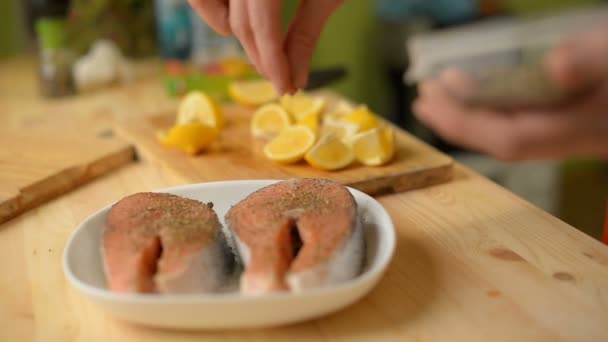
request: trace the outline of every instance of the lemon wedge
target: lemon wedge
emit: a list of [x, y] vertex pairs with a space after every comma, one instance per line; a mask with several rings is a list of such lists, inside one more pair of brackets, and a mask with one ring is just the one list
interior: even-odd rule
[[320, 115], [318, 113], [316, 114], [312, 114], [297, 122], [297, 125], [300, 125], [305, 126], [309, 128], [316, 134], [318, 133], [319, 127], [319, 119]]
[[353, 111], [344, 118], [344, 122], [358, 125], [359, 129], [358, 132], [364, 132], [378, 127], [379, 123], [378, 119], [375, 114], [370, 111], [366, 106], [359, 106]]
[[245, 80], [243, 81], [235, 81], [231, 83], [228, 88], [228, 92], [231, 98], [236, 102], [243, 105], [256, 107], [273, 101], [277, 99], [278, 95], [273, 86], [272, 83], [266, 80]]
[[219, 131], [213, 127], [199, 123], [186, 123], [188, 124], [177, 125], [172, 128], [166, 133], [159, 133], [158, 137], [161, 143], [166, 146], [178, 148], [191, 155], [195, 155], [209, 146], [217, 138]]
[[313, 145], [315, 141], [315, 134], [309, 127], [294, 125], [286, 128], [276, 137], [265, 146], [263, 151], [266, 157], [274, 161], [282, 163], [293, 163], [302, 159], [306, 153]]
[[312, 97], [301, 91], [299, 91], [294, 95], [287, 94], [282, 96], [279, 103], [298, 121], [300, 121], [311, 115], [320, 115], [326, 106], [326, 100], [318, 97]]
[[277, 104], [268, 104], [261, 107], [254, 112], [251, 122], [251, 132], [254, 137], [270, 138], [279, 134], [282, 130], [291, 125], [292, 121], [290, 115], [282, 107]]
[[199, 123], [219, 129], [223, 128], [224, 122], [224, 117], [220, 106], [208, 95], [200, 91], [191, 91], [182, 99], [179, 105], [176, 121], [176, 125], [180, 125], [192, 123]]
[[329, 133], [322, 138], [306, 153], [305, 158], [308, 163], [312, 166], [324, 170], [337, 170], [348, 166], [354, 161], [355, 157], [352, 148], [343, 142], [339, 138]]
[[351, 123], [346, 122], [342, 120], [340, 121], [335, 121], [331, 120], [329, 121], [325, 121], [324, 125], [321, 128], [321, 135], [332, 135], [337, 138], [341, 140], [345, 143], [349, 144], [352, 138], [359, 130], [359, 125]]
[[393, 130], [389, 127], [379, 127], [356, 135], [353, 139], [352, 145], [356, 159], [364, 165], [377, 166], [385, 164], [393, 157], [395, 149], [394, 136]]
[[324, 115], [324, 122], [330, 122], [343, 121], [350, 113], [354, 111], [355, 108], [348, 102], [341, 100], [336, 105], [333, 110], [329, 112]]

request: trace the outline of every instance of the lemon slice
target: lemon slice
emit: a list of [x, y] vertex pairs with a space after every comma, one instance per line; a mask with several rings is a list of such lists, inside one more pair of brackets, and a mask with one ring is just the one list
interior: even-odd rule
[[319, 127], [319, 114], [311, 114], [306, 117], [298, 122], [297, 121], [297, 125], [300, 125], [305, 126], [311, 129], [315, 134], [318, 133]]
[[277, 99], [278, 95], [273, 86], [272, 83], [266, 80], [247, 80], [245, 81], [235, 81], [231, 83], [228, 88], [228, 92], [231, 98], [237, 103], [248, 106], [259, 106], [273, 101]]
[[219, 129], [223, 127], [224, 123], [224, 117], [220, 106], [210, 97], [204, 93], [199, 91], [191, 91], [183, 98], [179, 105], [177, 114], [176, 125], [179, 125], [193, 123], [201, 123]]
[[159, 133], [158, 138], [163, 145], [170, 147], [178, 148], [189, 154], [193, 155], [198, 153], [209, 146], [218, 137], [218, 130], [213, 127], [199, 123], [188, 123], [181, 125], [177, 125], [172, 128], [166, 133]]
[[337, 170], [348, 166], [354, 161], [355, 157], [352, 148], [333, 135], [329, 134], [320, 139], [306, 154], [305, 158], [308, 163], [314, 167], [325, 170]]
[[285, 128], [291, 125], [292, 120], [290, 116], [282, 107], [277, 104], [268, 104], [261, 107], [254, 112], [251, 122], [251, 132], [253, 136], [268, 138], [276, 136]]
[[287, 127], [275, 138], [264, 147], [264, 152], [265, 156], [274, 161], [284, 163], [293, 163], [298, 161], [303, 158], [307, 151], [311, 148], [315, 141], [315, 134], [309, 127], [295, 125], [295, 126]]
[[388, 127], [379, 127], [356, 135], [353, 139], [352, 145], [357, 160], [365, 165], [374, 166], [382, 165], [389, 161], [394, 156], [394, 133], [392, 129]]
[[366, 106], [359, 106], [353, 111], [344, 118], [344, 122], [359, 125], [359, 132], [364, 132], [378, 127], [379, 123], [378, 119], [375, 114], [370, 111]]
[[326, 105], [326, 100], [318, 97], [312, 97], [303, 92], [300, 91], [293, 95], [288, 94], [281, 96], [280, 103], [297, 121], [301, 121], [310, 115], [320, 115]]

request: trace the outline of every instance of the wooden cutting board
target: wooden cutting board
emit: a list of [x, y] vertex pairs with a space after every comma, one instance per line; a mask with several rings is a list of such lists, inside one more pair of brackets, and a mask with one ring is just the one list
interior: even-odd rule
[[175, 113], [167, 113], [125, 122], [116, 128], [126, 139], [132, 140], [143, 157], [160, 163], [189, 181], [196, 182], [248, 179], [285, 179], [295, 177], [322, 178], [330, 179], [358, 189], [372, 195], [403, 191], [427, 186], [447, 181], [452, 177], [452, 159], [425, 144], [420, 142], [402, 130], [396, 128], [396, 137], [397, 151], [394, 160], [385, 166], [377, 167], [369, 167], [357, 164], [340, 171], [329, 172], [316, 169], [303, 162], [293, 165], [281, 165], [267, 160], [262, 154], [263, 142], [251, 137], [249, 130], [249, 123], [252, 110], [238, 105], [224, 105], [224, 113], [228, 123], [222, 131], [220, 138], [207, 152], [197, 156], [188, 156], [180, 151], [164, 147], [157, 141], [156, 132], [170, 128], [175, 118]]
[[85, 131], [56, 131], [33, 129], [35, 130], [0, 130], [0, 224], [23, 212], [70, 190], [85, 182], [119, 167], [134, 160], [134, 149], [131, 145], [107, 132], [97, 137], [94, 132]]

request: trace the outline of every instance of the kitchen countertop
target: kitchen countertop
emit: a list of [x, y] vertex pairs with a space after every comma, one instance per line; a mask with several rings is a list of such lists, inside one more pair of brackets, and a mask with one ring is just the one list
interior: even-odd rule
[[[183, 184], [184, 180], [146, 160], [139, 160], [30, 211], [0, 226], [0, 268], [4, 273], [0, 280], [0, 341], [241, 341], [351, 341], [437, 340], [442, 341], [595, 341], [608, 340], [608, 248], [486, 179], [460, 165], [455, 165], [455, 179], [442, 185], [378, 198], [390, 213], [396, 227], [398, 240], [395, 256], [380, 284], [361, 301], [335, 314], [309, 322], [277, 328], [239, 331], [183, 332], [153, 329], [125, 323], [108, 316], [69, 287], [61, 271], [61, 257], [67, 238], [79, 222], [98, 209], [130, 193]], [[17, 130], [40, 126], [55, 129], [86, 126], [103, 131], [123, 119], [143, 116], [175, 108], [176, 101], [167, 97], [156, 77], [148, 75], [138, 82], [69, 99], [47, 100], [38, 97], [33, 59], [9, 59], [0, 62], [0, 126]], [[142, 70], [155, 70], [158, 64], [150, 61]]]

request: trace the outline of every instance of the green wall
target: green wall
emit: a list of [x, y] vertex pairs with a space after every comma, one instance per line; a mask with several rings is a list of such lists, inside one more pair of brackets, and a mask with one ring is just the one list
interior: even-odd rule
[[21, 5], [19, 0], [0, 0], [0, 56], [6, 56], [15, 54], [23, 50], [25, 46], [23, 23], [22, 18], [23, 18]]

